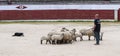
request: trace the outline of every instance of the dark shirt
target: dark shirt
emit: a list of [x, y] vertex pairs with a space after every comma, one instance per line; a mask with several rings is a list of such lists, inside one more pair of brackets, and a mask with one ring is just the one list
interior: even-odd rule
[[95, 19], [94, 22], [95, 26], [94, 31], [96, 32], [100, 32], [101, 26], [101, 24], [100, 19]]

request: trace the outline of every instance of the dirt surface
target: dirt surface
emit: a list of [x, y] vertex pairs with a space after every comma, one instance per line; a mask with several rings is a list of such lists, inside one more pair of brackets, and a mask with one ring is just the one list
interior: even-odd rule
[[[41, 45], [40, 42], [41, 35], [42, 36], [46, 36], [48, 32], [53, 31], [58, 31], [63, 27], [65, 27], [71, 30], [72, 29], [74, 28], [77, 29], [77, 33], [80, 29], [86, 28], [88, 29], [94, 26], [92, 22], [87, 23], [85, 22], [76, 23], [66, 22], [63, 23], [63, 22], [56, 23], [58, 22], [51, 23], [47, 22], [48, 23], [44, 22], [42, 23], [19, 23], [5, 24], [1, 23], [0, 26], [0, 56], [120, 56], [120, 27], [119, 23], [109, 22], [104, 22], [102, 23], [102, 27], [101, 31], [104, 32], [103, 39], [98, 46], [94, 45], [95, 41], [94, 39], [93, 41], [93, 37], [91, 37], [91, 41], [88, 41], [88, 37], [86, 36], [83, 37], [84, 41], [79, 41], [79, 38], [77, 38], [77, 41], [72, 43], [73, 44], [64, 44], [56, 45], [48, 44], [46, 45], [45, 43]], [[23, 37], [12, 37], [12, 35], [16, 32], [23, 32], [25, 36]]]

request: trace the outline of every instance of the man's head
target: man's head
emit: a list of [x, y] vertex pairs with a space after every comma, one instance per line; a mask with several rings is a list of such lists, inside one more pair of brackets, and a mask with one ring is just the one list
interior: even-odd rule
[[99, 14], [95, 14], [95, 19], [98, 19], [99, 18]]

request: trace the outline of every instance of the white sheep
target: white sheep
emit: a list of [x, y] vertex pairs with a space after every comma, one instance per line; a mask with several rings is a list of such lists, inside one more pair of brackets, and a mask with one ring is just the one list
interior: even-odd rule
[[[82, 35], [83, 36], [88, 36], [89, 37], [88, 40], [90, 40], [90, 37], [93, 36], [94, 36], [93, 28], [89, 28], [91, 29], [81, 29], [80, 32]], [[82, 36], [81, 39], [82, 40], [83, 40]], [[95, 38], [94, 37], [94, 39], [95, 39]]]
[[73, 38], [72, 37], [71, 33], [67, 31], [68, 32], [64, 32], [63, 43], [72, 43]]
[[[49, 32], [48, 34], [48, 38], [49, 36], [50, 40], [52, 36], [55, 35], [59, 35], [64, 34], [64, 36], [62, 40], [63, 42], [62, 43], [70, 42], [72, 40], [71, 33], [69, 31], [63, 32], [51, 31], [53, 32]], [[53, 42], [53, 41], [52, 40], [52, 42]]]
[[65, 31], [64, 34], [63, 43], [72, 43], [72, 40], [74, 40], [75, 36], [76, 29], [72, 29], [71, 31]]
[[73, 30], [69, 31], [71, 34], [72, 40], [75, 41], [76, 41], [76, 35], [75, 37], [76, 29], [71, 29]]
[[48, 33], [48, 37], [51, 37], [53, 35], [59, 35], [63, 33], [64, 32], [52, 31]]
[[[88, 40], [90, 40], [90, 37], [93, 36], [95, 41], [94, 33], [94, 29], [92, 28], [88, 29], [81, 29], [80, 32], [82, 35], [83, 36], [85, 36], [85, 35], [89, 37]], [[104, 33], [104, 32], [100, 32], [100, 39], [101, 41]], [[81, 38], [81, 40], [83, 40], [82, 36]]]
[[40, 40], [42, 45], [43, 40], [46, 40], [46, 45], [48, 41], [51, 45], [50, 38], [46, 36], [42, 36]]
[[75, 37], [74, 40], [77, 41], [76, 38], [79, 37], [80, 37], [80, 41], [82, 41], [82, 34], [80, 33], [75, 33]]
[[52, 38], [50, 37], [53, 35], [59, 35], [64, 34], [64, 36], [62, 40], [62, 43], [72, 43], [73, 37], [75, 35], [76, 29], [72, 29], [74, 30], [61, 32], [55, 31], [53, 31], [48, 33], [48, 37]]
[[56, 44], [58, 43], [59, 45], [62, 40], [64, 36], [64, 34], [60, 34], [62, 35], [52, 35], [51, 37], [52, 43], [53, 41], [55, 45]]
[[52, 32], [49, 32], [47, 36], [49, 37], [52, 42], [53, 45], [55, 41], [53, 39], [52, 41], [52, 36], [55, 35], [60, 35], [64, 33], [62, 32], [54, 31], [50, 31]]

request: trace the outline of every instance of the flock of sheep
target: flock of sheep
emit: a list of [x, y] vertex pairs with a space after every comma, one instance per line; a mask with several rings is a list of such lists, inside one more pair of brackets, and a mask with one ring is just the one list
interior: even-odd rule
[[[90, 40], [90, 37], [95, 35], [94, 34], [94, 33], [92, 28], [88, 29], [83, 29], [79, 30], [78, 34], [76, 31], [76, 29], [74, 29], [70, 30], [64, 27], [59, 31], [52, 31], [47, 34], [47, 36], [42, 36], [40, 40], [40, 43], [43, 44], [44, 39], [46, 41], [46, 45], [49, 41], [50, 44], [62, 44], [71, 43], [78, 40], [76, 40], [78, 36], [79, 38], [80, 36], [80, 41], [84, 40], [83, 39], [82, 37], [84, 36], [88, 36], [88, 40]], [[102, 37], [103, 33], [102, 31], [100, 40], [102, 40]], [[94, 39], [95, 39], [95, 38], [94, 37]]]

